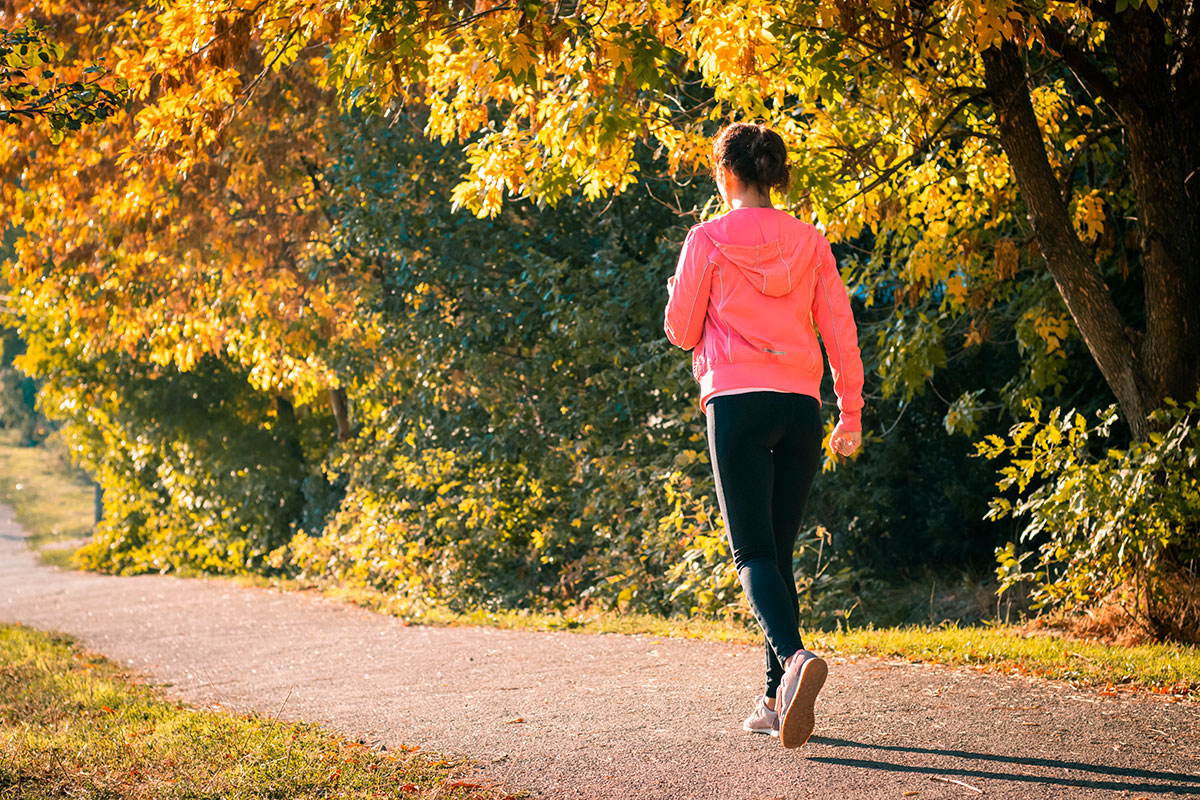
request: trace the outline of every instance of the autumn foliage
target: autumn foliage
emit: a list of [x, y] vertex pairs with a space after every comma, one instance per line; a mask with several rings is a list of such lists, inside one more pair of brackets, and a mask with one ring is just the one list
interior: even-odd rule
[[[82, 457], [112, 488], [113, 510], [93, 563], [131, 569], [210, 565], [187, 554], [158, 558], [199, 507], [218, 550], [224, 509], [250, 515], [232, 528], [250, 545], [222, 568], [294, 567], [427, 597], [470, 583], [490, 600], [606, 593], [628, 604], [645, 586], [659, 609], [721, 609], [731, 585], [703, 478], [704, 458], [679, 361], [658, 346], [654, 309], [681, 223], [715, 210], [702, 183], [711, 135], [725, 119], [760, 119], [781, 132], [791, 149], [794, 188], [778, 202], [822, 227], [836, 245], [864, 321], [877, 410], [896, 420], [931, 390], [943, 403], [935, 418], [948, 432], [976, 433], [1020, 414], [1024, 401], [1083, 391], [1094, 408], [1116, 399], [1135, 438], [1145, 440], [1166, 397], [1189, 401], [1200, 386], [1200, 200], [1187, 182], [1200, 163], [1195, 119], [1200, 99], [1196, 7], [1185, 3], [952, 2], [449, 2], [177, 2], [145, 7], [46, 1], [19, 4], [6, 25], [36, 19], [63, 47], [57, 70], [68, 79], [101, 57], [130, 93], [121, 109], [53, 146], [47, 130], [29, 124], [0, 131], [0, 204], [20, 232], [7, 274], [29, 341], [24, 368], [45, 378], [45, 410], [69, 423]], [[153, 386], [195, 413], [172, 416], [132, 402], [132, 387]], [[288, 462], [249, 489], [234, 462], [260, 466]], [[498, 589], [486, 565], [500, 553], [519, 580]], [[196, 460], [214, 467], [175, 481]], [[260, 492], [262, 507], [237, 500]]]

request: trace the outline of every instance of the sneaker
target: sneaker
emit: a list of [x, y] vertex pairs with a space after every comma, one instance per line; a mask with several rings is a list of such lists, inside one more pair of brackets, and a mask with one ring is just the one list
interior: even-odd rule
[[759, 696], [754, 711], [743, 722], [743, 730], [753, 733], [768, 734], [775, 736], [779, 736], [779, 728], [778, 715], [776, 711], [766, 707], [765, 696]]
[[778, 695], [777, 706], [779, 712], [782, 745], [789, 748], [799, 747], [807, 742], [815, 726], [814, 706], [816, 698], [826, 679], [828, 671], [826, 662], [808, 651], [801, 651], [801, 657], [795, 660], [784, 674]]

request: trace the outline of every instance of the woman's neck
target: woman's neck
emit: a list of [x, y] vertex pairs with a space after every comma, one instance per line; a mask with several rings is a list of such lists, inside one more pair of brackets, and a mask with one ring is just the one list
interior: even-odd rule
[[753, 189], [733, 195], [728, 198], [729, 207], [734, 210], [744, 208], [773, 208], [773, 206], [769, 192], [763, 192], [757, 189]]

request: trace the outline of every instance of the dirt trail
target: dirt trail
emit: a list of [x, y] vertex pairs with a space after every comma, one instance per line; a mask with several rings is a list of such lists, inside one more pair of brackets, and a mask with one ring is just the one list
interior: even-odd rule
[[969, 798], [979, 796], [969, 786], [1001, 798], [1200, 797], [1200, 729], [1196, 705], [1125, 696], [1113, 698], [1059, 684], [873, 659], [830, 659], [830, 678], [818, 703], [818, 729], [811, 743], [797, 751], [784, 751], [774, 739], [742, 733], [740, 723], [758, 690], [762, 655], [758, 648], [644, 637], [404, 626], [396, 619], [315, 597], [160, 576], [117, 577], [69, 572], [37, 565], [9, 511], [0, 506], [0, 620], [73, 634], [94, 649], [169, 687], [169, 694], [192, 703], [323, 723], [348, 735], [392, 747], [410, 745], [475, 758], [475, 776], [543, 798], [902, 798]]

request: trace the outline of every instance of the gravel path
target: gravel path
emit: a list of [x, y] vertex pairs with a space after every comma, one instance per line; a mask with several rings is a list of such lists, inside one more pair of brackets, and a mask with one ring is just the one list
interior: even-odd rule
[[900, 798], [972, 798], [981, 792], [999, 798], [1151, 798], [1200, 796], [1200, 729], [1196, 705], [1124, 695], [1115, 698], [1059, 684], [875, 659], [830, 659], [830, 677], [818, 703], [818, 732], [805, 748], [787, 752], [772, 738], [742, 733], [739, 726], [758, 689], [762, 655], [758, 648], [650, 637], [405, 626], [394, 618], [312, 596], [233, 587], [225, 582], [155, 576], [117, 577], [64, 571], [37, 565], [9, 511], [0, 506], [0, 620], [73, 634], [86, 645], [165, 685], [171, 695], [192, 703], [323, 723], [350, 736], [391, 747], [406, 745], [472, 757], [475, 776], [538, 798]]

